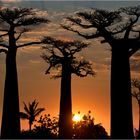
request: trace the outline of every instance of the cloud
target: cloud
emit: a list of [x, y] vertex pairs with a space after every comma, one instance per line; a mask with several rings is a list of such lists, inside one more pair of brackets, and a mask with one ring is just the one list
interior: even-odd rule
[[22, 0], [0, 0], [3, 2], [9, 2], [7, 3], [14, 2], [18, 2]]
[[101, 63], [97, 63], [93, 62], [92, 67], [93, 69], [97, 74], [101, 72], [106, 72], [110, 70], [110, 66], [102, 63], [101, 65]]

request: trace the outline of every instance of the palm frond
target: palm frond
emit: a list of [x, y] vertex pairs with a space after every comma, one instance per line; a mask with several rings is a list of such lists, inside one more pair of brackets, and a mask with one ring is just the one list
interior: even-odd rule
[[35, 112], [34, 116], [38, 116], [39, 114], [45, 110], [45, 108], [39, 108], [35, 110]]
[[36, 116], [38, 116], [41, 112], [45, 110], [44, 108], [37, 108], [39, 101], [38, 103], [35, 99], [34, 101], [30, 103], [29, 101], [28, 106], [23, 102], [24, 106], [24, 108], [25, 112], [21, 112], [20, 115], [21, 118], [24, 119], [28, 119], [29, 120], [29, 124], [33, 124], [33, 123], [35, 120]]
[[29, 119], [29, 118], [28, 114], [24, 113], [25, 112], [20, 112], [20, 118], [23, 119]]
[[37, 106], [38, 106], [39, 102], [36, 102], [36, 100], [34, 100], [33, 105], [33, 110], [36, 110]]
[[23, 101], [24, 107], [24, 109], [27, 114], [30, 114], [30, 110], [24, 102]]

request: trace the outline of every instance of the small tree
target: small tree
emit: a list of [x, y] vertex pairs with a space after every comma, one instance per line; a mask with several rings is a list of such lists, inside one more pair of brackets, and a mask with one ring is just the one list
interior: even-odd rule
[[49, 138], [50, 135], [50, 138], [58, 138], [58, 117], [51, 117], [51, 115], [49, 114], [46, 115], [46, 113], [44, 116], [40, 116], [39, 120], [37, 121], [37, 125], [35, 125], [35, 129], [34, 130], [38, 132], [40, 132], [41, 135], [42, 133], [42, 138]]
[[[117, 11], [112, 11], [97, 9], [93, 9], [85, 11], [78, 12], [72, 17], [68, 17], [66, 21], [62, 26], [64, 28], [71, 31], [75, 32], [79, 35], [87, 39], [92, 39], [100, 37], [104, 37], [102, 41], [101, 39], [101, 43], [106, 43], [110, 44], [112, 56], [111, 61], [111, 87], [110, 91], [111, 97], [111, 138], [134, 138], [133, 128], [132, 109], [131, 87], [130, 64], [129, 60], [134, 53], [140, 49], [140, 30], [137, 28], [139, 24], [140, 10], [140, 5], [135, 7], [131, 7], [121, 8]], [[118, 85], [115, 81], [119, 81]]]
[[137, 101], [139, 109], [139, 128], [138, 137], [136, 138], [140, 139], [140, 79], [135, 78], [131, 80], [132, 88], [132, 95]]
[[29, 122], [29, 131], [31, 131], [32, 125], [35, 120], [35, 118], [39, 115], [41, 115], [39, 114], [45, 110], [44, 108], [37, 108], [39, 102], [35, 102], [37, 101], [35, 99], [31, 104], [29, 101], [28, 107], [23, 101], [24, 105], [24, 111], [26, 112], [20, 112], [20, 115], [21, 119], [27, 119]]
[[0, 52], [5, 52], [6, 54], [6, 75], [5, 79], [4, 98], [3, 108], [2, 121], [1, 134], [1, 138], [19, 138], [20, 130], [20, 124], [19, 103], [18, 82], [17, 68], [16, 65], [16, 59], [17, 49], [31, 45], [35, 44], [39, 44], [41, 43], [36, 41], [34, 42], [30, 41], [32, 42], [23, 43], [19, 42], [21, 38], [22, 38], [24, 34], [32, 29], [31, 27], [34, 26], [38, 25], [42, 23], [48, 23], [48, 19], [45, 17], [41, 17], [37, 15], [38, 11], [34, 9], [22, 8], [10, 8], [12, 9], [6, 8], [2, 8], [1, 6], [0, 13], [0, 23], [1, 25], [0, 30], [1, 34], [0, 37], [2, 38], [0, 41], [0, 45], [2, 49], [0, 47]]
[[43, 115], [43, 117], [41, 114], [40, 118], [36, 120], [36, 124], [34, 125], [34, 129], [31, 130], [33, 131], [27, 131], [29, 130], [24, 131], [24, 129], [21, 133], [21, 139], [57, 139], [58, 137], [58, 119], [57, 117], [53, 117], [53, 119], [50, 115], [50, 114], [45, 115], [47, 114]]
[[68, 41], [66, 42], [61, 40], [57, 40], [50, 37], [46, 37], [41, 41], [45, 44], [48, 44], [42, 49], [46, 50], [46, 53], [43, 54], [42, 57], [49, 65], [49, 67], [46, 71], [46, 74], [49, 74], [51, 70], [55, 68], [55, 69], [59, 70], [59, 74], [55, 75], [52, 75], [56, 78], [61, 77], [61, 88], [60, 103], [59, 122], [59, 137], [62, 138], [72, 138], [72, 110], [71, 91], [71, 75], [74, 74], [75, 74], [80, 77], [84, 77], [88, 75], [95, 75], [95, 72], [92, 70], [91, 65], [88, 61], [84, 60], [78, 60], [76, 57], [76, 53], [80, 52], [82, 49], [87, 47], [87, 44], [83, 43], [79, 41]]

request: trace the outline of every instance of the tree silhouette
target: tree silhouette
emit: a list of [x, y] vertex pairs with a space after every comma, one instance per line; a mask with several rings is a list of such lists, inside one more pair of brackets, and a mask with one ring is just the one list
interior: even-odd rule
[[33, 129], [31, 130], [33, 131], [26, 130], [25, 132], [24, 129], [21, 133], [21, 138], [24, 139], [57, 139], [58, 137], [58, 117], [51, 117], [51, 115], [49, 114], [46, 114], [42, 115], [37, 119]]
[[[36, 122], [39, 124], [35, 125], [35, 131], [40, 132], [41, 135], [42, 133], [42, 138], [58, 138], [58, 117], [51, 117], [51, 115], [49, 114], [46, 115], [46, 113], [44, 116], [40, 116], [39, 120]], [[46, 133], [47, 132], [49, 133]]]
[[32, 125], [35, 120], [35, 118], [39, 115], [41, 115], [39, 114], [45, 110], [44, 108], [37, 108], [39, 102], [35, 102], [37, 101], [35, 100], [31, 103], [29, 103], [28, 107], [23, 101], [24, 105], [24, 111], [26, 112], [20, 112], [20, 116], [22, 119], [26, 119], [29, 120], [29, 131], [31, 131]]
[[134, 78], [131, 80], [132, 88], [132, 95], [137, 101], [139, 108], [139, 128], [138, 137], [137, 137], [139, 140], [140, 136], [140, 79]]
[[49, 74], [51, 70], [55, 68], [55, 69], [59, 70], [59, 74], [55, 75], [52, 75], [56, 78], [61, 77], [61, 92], [60, 103], [59, 122], [59, 137], [62, 138], [72, 138], [72, 110], [71, 91], [71, 76], [72, 74], [76, 74], [77, 76], [84, 77], [88, 75], [93, 75], [95, 74], [93, 71], [89, 62], [85, 60], [78, 60], [78, 58], [76, 58], [76, 53], [81, 51], [82, 49], [87, 47], [87, 44], [77, 41], [67, 41], [57, 40], [50, 37], [45, 37], [42, 41], [44, 44], [48, 44], [42, 48], [46, 50], [46, 53], [43, 54], [42, 57], [49, 65], [48, 69], [46, 70], [46, 74]]
[[38, 25], [42, 23], [48, 23], [48, 19], [44, 17], [44, 18], [38, 16], [37, 14], [37, 10], [33, 9], [21, 8], [10, 8], [12, 9], [5, 8], [1, 8], [0, 11], [0, 22], [1, 26], [0, 29], [1, 33], [0, 38], [1, 36], [0, 45], [1, 47], [0, 52], [5, 52], [6, 54], [6, 75], [4, 93], [3, 113], [2, 117], [1, 138], [17, 138], [19, 137], [20, 129], [20, 120], [19, 109], [19, 105], [18, 80], [16, 63], [16, 59], [17, 49], [20, 48], [30, 45], [34, 44], [38, 44], [41, 42], [33, 42], [23, 43], [19, 42], [22, 37], [23, 37], [24, 33], [30, 31], [32, 26]]
[[82, 119], [80, 121], [76, 122], [73, 123], [73, 138], [76, 139], [108, 139], [109, 137], [106, 131], [103, 126], [99, 123], [100, 124], [96, 124], [94, 123], [94, 119], [91, 115], [91, 111], [90, 111], [85, 115], [83, 115]]
[[[132, 55], [139, 50], [140, 46], [140, 32], [137, 27], [139, 23], [138, 21], [140, 16], [140, 7], [139, 6], [135, 7], [131, 7], [121, 8], [117, 11], [111, 11], [96, 9], [92, 9], [88, 11], [77, 12], [75, 16], [71, 17], [68, 17], [62, 25], [62, 27], [68, 30], [75, 32], [81, 36], [87, 39], [91, 39], [99, 37], [103, 37], [105, 39], [100, 41], [102, 43], [107, 43], [110, 45], [112, 54], [111, 67], [111, 138], [133, 138], [134, 136], [133, 132], [132, 109], [131, 86], [130, 68], [130, 64], [129, 60]], [[115, 82], [119, 81], [119, 83]]]

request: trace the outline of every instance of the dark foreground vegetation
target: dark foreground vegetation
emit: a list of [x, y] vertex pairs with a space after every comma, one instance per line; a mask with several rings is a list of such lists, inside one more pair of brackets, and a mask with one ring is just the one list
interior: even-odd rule
[[[39, 116], [41, 117], [37, 120], [36, 121], [33, 129], [31, 130], [24, 131], [24, 129], [21, 133], [21, 138], [26, 139], [45, 139], [43, 138], [48, 139], [55, 139], [59, 138], [59, 134], [58, 121], [59, 119], [56, 117], [51, 117], [50, 114], [46, 114], [48, 115]], [[100, 124], [96, 124], [94, 123], [94, 119], [91, 115], [89, 110], [89, 112], [80, 119], [82, 120], [76, 121], [78, 122], [73, 121], [73, 127], [72, 134], [72, 138], [77, 139], [105, 139], [109, 138], [109, 137], [104, 127]]]

